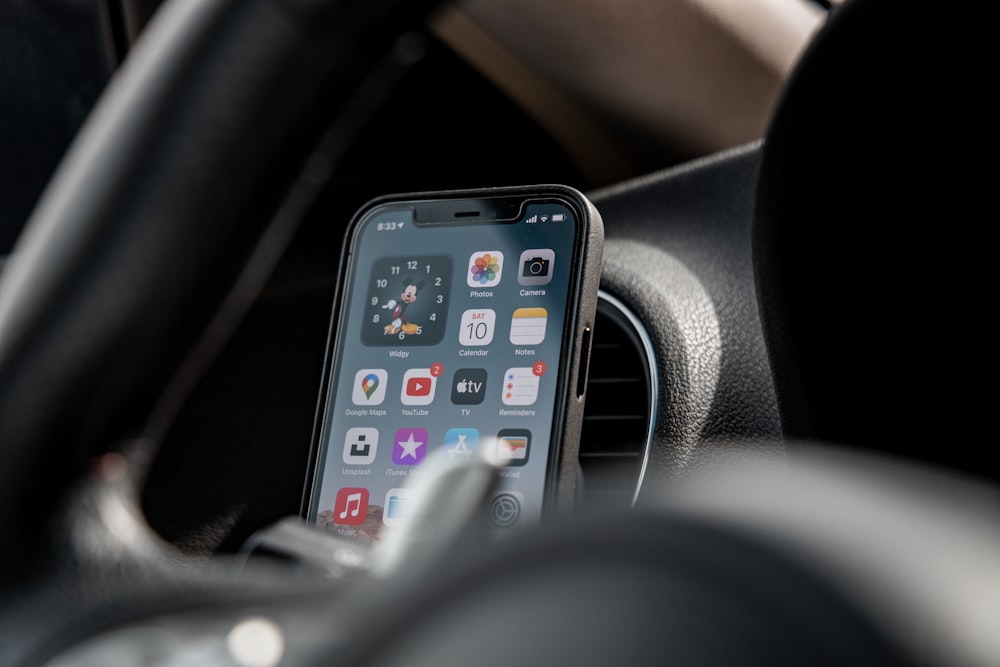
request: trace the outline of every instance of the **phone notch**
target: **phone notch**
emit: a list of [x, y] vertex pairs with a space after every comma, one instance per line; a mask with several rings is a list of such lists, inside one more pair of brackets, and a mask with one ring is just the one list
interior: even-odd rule
[[522, 213], [526, 202], [524, 197], [494, 197], [459, 200], [434, 200], [419, 202], [414, 208], [414, 224], [421, 226], [461, 225], [475, 223], [509, 224], [518, 222], [522, 217]]

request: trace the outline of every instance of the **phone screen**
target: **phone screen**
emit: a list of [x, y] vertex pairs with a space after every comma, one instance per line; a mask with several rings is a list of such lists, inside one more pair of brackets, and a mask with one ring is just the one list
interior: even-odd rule
[[438, 449], [450, 458], [488, 454], [500, 463], [497, 489], [488, 507], [489, 517], [498, 529], [513, 529], [541, 520], [556, 467], [569, 351], [573, 340], [572, 319], [583, 233], [574, 205], [552, 197], [521, 202], [505, 221], [476, 220], [422, 223], [420, 205], [398, 201], [374, 207], [356, 223], [350, 245], [341, 311], [335, 319], [335, 346], [320, 430], [316, 468], [307, 513], [310, 521], [346, 536], [375, 541], [383, 527], [404, 523], [413, 499], [406, 480], [423, 473], [418, 464]]

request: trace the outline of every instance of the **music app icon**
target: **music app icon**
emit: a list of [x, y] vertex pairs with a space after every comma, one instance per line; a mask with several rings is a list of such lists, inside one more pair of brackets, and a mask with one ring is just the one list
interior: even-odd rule
[[369, 489], [348, 487], [340, 489], [337, 493], [333, 513], [334, 523], [340, 525], [358, 525], [366, 521], [369, 501]]

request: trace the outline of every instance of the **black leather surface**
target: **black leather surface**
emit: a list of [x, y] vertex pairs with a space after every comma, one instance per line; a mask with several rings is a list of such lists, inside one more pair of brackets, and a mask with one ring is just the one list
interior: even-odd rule
[[668, 477], [697, 458], [700, 449], [711, 448], [714, 442], [752, 442], [772, 439], [782, 434], [758, 313], [751, 256], [751, 225], [760, 147], [749, 146], [593, 194], [594, 200], [605, 219], [607, 243], [602, 287], [626, 303], [645, 324], [656, 347], [660, 388], [655, 447], [650, 456], [649, 481]]
[[[173, 3], [144, 38], [94, 113], [40, 204], [7, 265], [0, 288], [0, 468], [0, 524], [20, 541], [42, 531], [63, 487], [82, 470], [87, 458], [140, 429], [149, 411], [220, 306], [258, 241], [305, 152], [361, 75], [382, 58], [397, 34], [381, 15], [392, 3], [324, 7], [318, 21], [305, 1], [290, 9], [268, 0]], [[391, 25], [407, 25], [420, 12], [422, 3], [407, 3]], [[341, 96], [325, 99], [320, 90]]]
[[421, 590], [400, 577], [389, 582], [396, 595], [371, 605], [354, 596], [359, 614], [350, 619], [351, 645], [320, 653], [313, 664], [378, 665], [447, 664], [510, 665], [748, 665], [905, 665], [862, 616], [808, 571], [761, 544], [665, 514], [639, 513], [618, 517], [595, 534], [591, 521], [555, 528], [551, 534], [534, 534], [467, 559], [456, 557], [449, 568], [439, 568]]
[[[140, 449], [155, 450], [160, 423], [147, 421], [154, 404], [166, 418], [193, 370], [240, 316], [269, 272], [267, 257], [276, 257], [297, 221], [286, 209], [275, 218], [275, 207], [333, 113], [350, 101], [361, 75], [375, 72], [403, 26], [408, 26], [427, 4], [407, 2], [391, 22], [379, 15], [394, 3], [335, 4], [312, 16], [308, 1], [290, 8], [269, 0], [173, 2], [147, 32], [85, 126], [4, 267], [0, 290], [0, 523], [4, 535], [0, 561], [0, 664], [13, 664], [52, 642], [45, 635], [65, 635], [67, 623], [101, 600], [158, 577], [170, 561], [142, 550], [154, 542], [145, 525], [129, 520], [133, 508], [109, 501], [89, 507], [93, 525], [74, 520], [78, 498], [67, 494], [75, 481], [96, 474], [88, 462], [126, 437], [141, 432]], [[98, 551], [83, 549], [82, 540], [106, 537]], [[127, 601], [111, 613], [128, 613]]]
[[846, 2], [811, 46], [789, 82], [774, 117], [763, 152], [756, 220], [755, 251], [762, 304], [782, 411], [789, 434], [925, 459], [996, 479], [999, 469], [992, 451], [981, 444], [992, 437], [994, 408], [981, 383], [991, 381], [982, 359], [997, 343], [980, 319], [983, 307], [995, 301], [994, 250], [984, 239], [984, 221], [996, 219], [995, 198], [970, 158], [995, 131], [995, 118], [982, 114], [981, 84], [993, 77], [992, 66], [978, 52], [974, 14], [927, 3], [908, 4], [887, 0]]

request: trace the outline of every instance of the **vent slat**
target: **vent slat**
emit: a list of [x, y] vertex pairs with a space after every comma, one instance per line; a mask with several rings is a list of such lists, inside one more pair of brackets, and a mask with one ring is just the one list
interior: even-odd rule
[[584, 423], [579, 458], [584, 477], [584, 503], [606, 508], [618, 506], [628, 507], [638, 480], [648, 433], [649, 416], [644, 411], [650, 403], [651, 392], [645, 358], [628, 321], [613, 305], [602, 299], [599, 304], [594, 330]]
[[623, 385], [628, 384], [638, 385], [642, 384], [642, 379], [635, 377], [631, 377], [623, 376], [621, 377], [602, 377], [596, 378], [590, 377], [588, 380], [588, 386], [595, 384], [619, 384]]
[[584, 458], [581, 463], [585, 481], [585, 488], [586, 492], [593, 491], [630, 493], [635, 487], [637, 477], [636, 464], [636, 459], [612, 459], [608, 458], [596, 460]]
[[608, 452], [582, 452], [578, 455], [581, 460], [586, 458], [590, 459], [597, 458], [634, 458], [639, 456], [641, 452], [634, 451], [612, 452]]
[[617, 452], [638, 452], [642, 450], [646, 439], [637, 437], [619, 437], [617, 433], [609, 432], [602, 437], [588, 437], [581, 441], [580, 451], [588, 453], [608, 452], [612, 453]]

